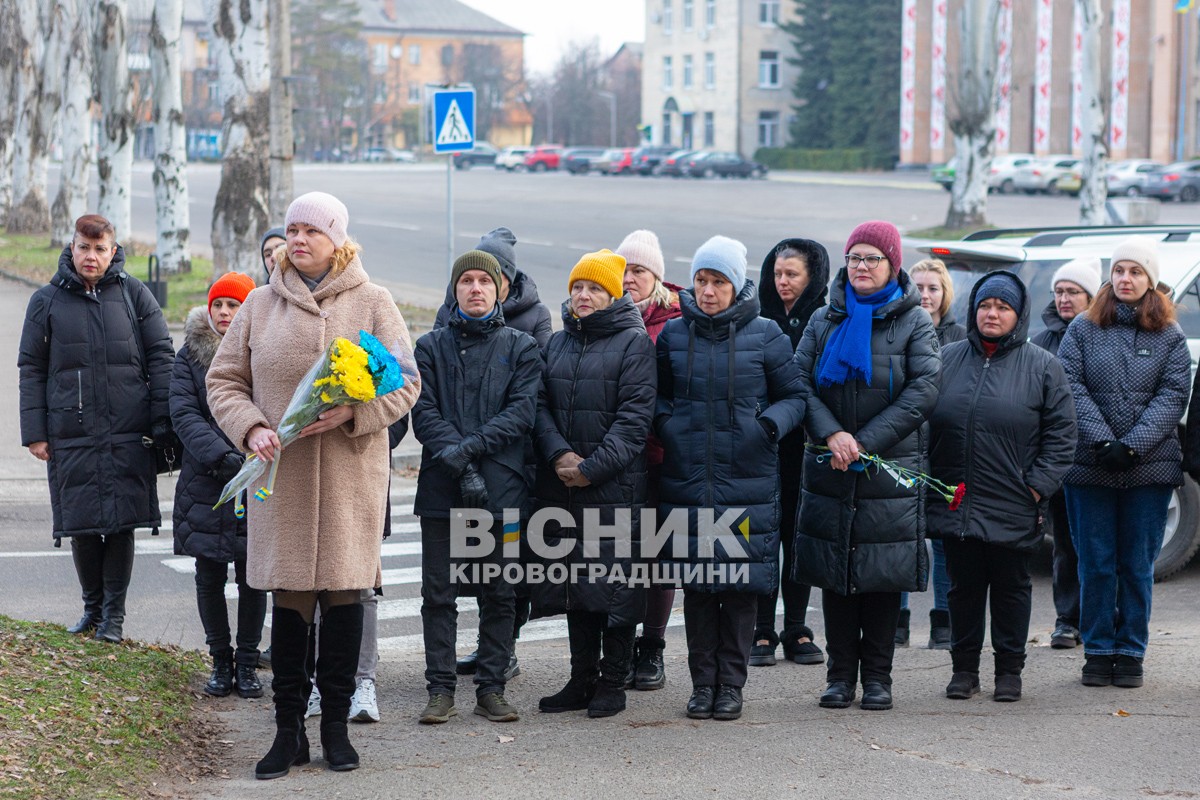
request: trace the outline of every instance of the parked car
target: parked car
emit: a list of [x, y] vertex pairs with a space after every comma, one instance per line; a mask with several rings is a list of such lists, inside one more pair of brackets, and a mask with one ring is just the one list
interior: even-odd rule
[[676, 150], [662, 159], [654, 169], [654, 174], [676, 177], [682, 177], [685, 175], [683, 162], [695, 152], [691, 150]]
[[591, 168], [606, 175], [615, 175], [628, 174], [633, 171], [633, 158], [634, 148], [613, 148], [605, 151], [601, 158], [591, 160]]
[[[983, 274], [999, 267], [1016, 273], [1026, 284], [1036, 312], [1053, 296], [1051, 282], [1054, 272], [1066, 262], [1077, 257], [1100, 256], [1107, 270], [1108, 259], [1116, 243], [1129, 235], [1142, 234], [1158, 240], [1160, 251], [1160, 282], [1175, 298], [1179, 325], [1187, 337], [1194, 365], [1200, 353], [1200, 225], [1165, 225], [1019, 229], [992, 229], [972, 234], [959, 241], [939, 241], [916, 249], [945, 261], [954, 283], [956, 300], [951, 309], [957, 320], [966, 318], [970, 290]], [[1156, 581], [1181, 571], [1200, 548], [1200, 487], [1188, 476], [1183, 486], [1175, 490], [1170, 504], [1164, 542], [1155, 564]], [[1045, 327], [1038, 312], [1031, 315], [1030, 335]]]
[[1043, 193], [1056, 194], [1060, 193], [1059, 180], [1068, 176], [1071, 169], [1077, 166], [1080, 160], [1070, 155], [1059, 155], [1040, 159], [1035, 159], [1015, 170], [1012, 179], [1015, 188], [1029, 194]]
[[563, 149], [561, 145], [539, 145], [526, 155], [524, 161], [525, 168], [531, 171], [540, 172], [559, 169]]
[[931, 170], [931, 180], [940, 185], [948, 191], [951, 191], [956, 177], [957, 165], [957, 158], [952, 158], [946, 163]]
[[412, 151], [399, 149], [390, 147], [374, 147], [368, 149], [364, 154], [362, 161], [372, 162], [416, 163], [417, 159], [416, 156]]
[[709, 152], [704, 154], [703, 159], [698, 161], [688, 160], [685, 164], [688, 174], [697, 177], [717, 177], [764, 178], [767, 173], [767, 168], [760, 163], [746, 159], [734, 152]]
[[[987, 181], [989, 191], [997, 191], [1008, 194], [1015, 192], [1014, 174], [1017, 170], [1030, 164], [1034, 159], [1033, 155], [1025, 153], [1010, 153], [993, 157]], [[933, 170], [931, 176], [932, 180], [942, 186], [948, 191], [952, 190], [957, 168], [958, 158], [953, 158], [944, 165]]]
[[1191, 161], [1187, 162], [1176, 162], [1149, 174], [1142, 190], [1145, 196], [1158, 198], [1164, 200], [1177, 199], [1183, 202], [1194, 202], [1200, 199], [1200, 161]]
[[458, 169], [469, 169], [477, 165], [493, 165], [499, 152], [491, 145], [484, 141], [476, 141], [473, 150], [455, 153], [453, 155], [454, 166]]
[[666, 145], [655, 145], [653, 146], [643, 146], [634, 151], [632, 158], [635, 171], [642, 175], [653, 175], [663, 160], [678, 150], [674, 146]]
[[495, 158], [494, 165], [496, 169], [503, 169], [510, 172], [517, 170], [524, 169], [524, 160], [527, 155], [533, 151], [534, 147], [516, 146], [511, 146], [503, 149]]
[[1162, 162], [1145, 159], [1130, 159], [1110, 163], [1107, 168], [1106, 178], [1107, 182], [1107, 190], [1109, 195], [1119, 195], [1138, 196], [1143, 193], [1143, 189], [1151, 173], [1158, 171], [1165, 166]]
[[604, 148], [589, 148], [581, 147], [566, 149], [562, 154], [560, 166], [571, 174], [586, 174], [590, 170], [592, 160], [601, 158], [605, 152]]

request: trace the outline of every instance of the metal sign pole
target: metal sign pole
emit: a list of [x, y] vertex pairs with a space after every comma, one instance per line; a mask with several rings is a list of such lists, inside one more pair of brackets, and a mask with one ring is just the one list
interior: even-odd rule
[[453, 154], [447, 156], [447, 279], [451, 278], [454, 258], [454, 225], [453, 202]]

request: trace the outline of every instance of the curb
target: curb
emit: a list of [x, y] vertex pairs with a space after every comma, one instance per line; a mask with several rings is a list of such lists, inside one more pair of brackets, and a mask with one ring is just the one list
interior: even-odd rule
[[32, 288], [37, 289], [47, 284], [44, 282], [38, 282], [25, 276], [9, 272], [9, 271], [0, 269], [0, 277], [6, 278], [17, 282]]

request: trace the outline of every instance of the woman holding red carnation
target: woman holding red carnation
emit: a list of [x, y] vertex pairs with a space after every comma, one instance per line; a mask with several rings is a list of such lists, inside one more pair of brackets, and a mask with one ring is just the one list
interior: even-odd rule
[[995, 668], [994, 701], [1012, 702], [1020, 699], [1032, 600], [1031, 562], [1041, 539], [1041, 521], [1073, 460], [1077, 433], [1075, 411], [1065, 372], [1055, 356], [1028, 341], [1030, 303], [1024, 284], [1011, 272], [997, 271], [985, 275], [972, 291], [966, 340], [948, 345], [942, 353], [941, 391], [931, 419], [931, 470], [938, 480], [967, 487], [960, 504], [947, 504], [927, 493], [928, 536], [943, 539], [950, 585], [949, 602], [953, 674], [945, 696], [965, 700], [980, 692], [979, 673], [989, 595]]

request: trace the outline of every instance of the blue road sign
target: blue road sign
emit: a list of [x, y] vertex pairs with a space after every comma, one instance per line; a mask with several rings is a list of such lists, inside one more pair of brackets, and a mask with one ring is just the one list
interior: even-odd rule
[[475, 133], [475, 94], [473, 89], [436, 91], [433, 96], [434, 106], [434, 152], [441, 153], [468, 151], [474, 149]]

